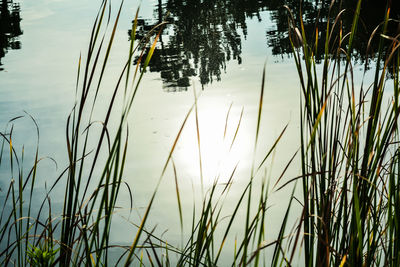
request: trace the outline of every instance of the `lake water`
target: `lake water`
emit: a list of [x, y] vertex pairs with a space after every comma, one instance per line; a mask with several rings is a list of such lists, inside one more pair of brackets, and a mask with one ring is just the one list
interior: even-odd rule
[[[253, 156], [262, 73], [265, 64], [266, 80], [260, 134], [256, 155], [256, 165], [261, 161], [286, 125], [288, 129], [279, 144], [273, 158], [264, 165], [273, 185], [286, 164], [299, 147], [298, 129], [300, 94], [297, 72], [292, 59], [286, 55], [289, 50], [282, 8], [266, 1], [243, 2], [239, 1], [215, 1], [213, 6], [205, 1], [190, 5], [183, 1], [143, 1], [140, 10], [140, 28], [146, 29], [165, 18], [171, 22], [164, 30], [148, 72], [144, 76], [129, 119], [130, 131], [130, 144], [125, 176], [125, 180], [133, 190], [135, 213], [128, 219], [135, 221], [143, 213], [156, 184], [175, 138], [187, 113], [194, 102], [194, 91], [199, 94], [198, 107], [204, 186], [206, 191], [219, 175], [221, 183], [226, 182], [234, 168], [238, 164], [230, 197], [226, 203], [226, 215], [232, 211], [230, 204], [238, 195], [250, 177]], [[0, 125], [4, 127], [11, 118], [28, 113], [35, 118], [40, 128], [40, 155], [54, 158], [58, 163], [58, 170], [50, 160], [43, 163], [41, 186], [50, 181], [65, 167], [67, 157], [65, 141], [65, 127], [66, 119], [73, 106], [77, 68], [80, 52], [85, 56], [91, 29], [100, 2], [95, 0], [68, 1], [64, 0], [47, 0], [27, 1], [19, 0], [14, 8], [22, 19], [19, 25], [22, 32], [1, 32], [1, 50], [7, 53], [1, 55], [0, 88]], [[190, 230], [193, 202], [199, 204], [202, 194], [195, 117], [191, 114], [173, 156], [181, 187], [184, 213], [185, 231]], [[156, 224], [160, 233], [168, 230], [164, 238], [178, 245], [180, 240], [179, 220], [173, 171], [169, 166], [150, 217], [149, 230]], [[113, 87], [122, 68], [129, 46], [129, 32], [138, 6], [136, 1], [125, 1], [103, 88]], [[33, 155], [36, 138], [34, 125], [27, 117], [14, 122], [15, 145], [20, 149], [25, 144], [25, 153]], [[271, 206], [267, 240], [272, 241], [280, 225], [280, 218], [288, 200], [287, 192], [271, 194]], [[135, 228], [123, 219], [129, 215], [125, 208], [114, 217], [117, 228], [112, 239], [120, 243], [129, 244], [134, 237]], [[298, 175], [299, 169], [295, 163], [288, 171], [285, 180]], [[124, 190], [121, 194], [121, 204], [128, 204], [128, 193]], [[243, 227], [239, 222], [234, 230], [240, 235]], [[256, 177], [259, 181], [264, 174], [264, 168]], [[235, 139], [235, 131], [240, 120], [240, 126]], [[113, 9], [120, 5], [114, 0]], [[310, 15], [315, 10], [310, 7]]]

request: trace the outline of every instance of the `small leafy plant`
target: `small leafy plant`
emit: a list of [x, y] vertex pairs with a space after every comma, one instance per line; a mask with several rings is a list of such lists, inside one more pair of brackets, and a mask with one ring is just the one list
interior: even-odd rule
[[44, 267], [53, 266], [55, 259], [56, 255], [60, 248], [56, 249], [47, 242], [41, 242], [36, 246], [34, 246], [29, 244], [29, 246], [27, 250], [28, 259], [28, 263], [33, 267]]

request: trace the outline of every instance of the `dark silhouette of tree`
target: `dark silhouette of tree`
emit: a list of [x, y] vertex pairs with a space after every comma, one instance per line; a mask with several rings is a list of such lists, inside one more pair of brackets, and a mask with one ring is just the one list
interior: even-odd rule
[[[329, 8], [332, 0], [304, 0], [301, 2], [297, 0], [273, 0], [268, 2], [267, 8], [271, 11], [271, 15], [272, 19], [275, 23], [275, 28], [267, 31], [268, 44], [272, 49], [273, 55], [290, 55], [292, 51], [288, 36], [288, 29], [293, 25], [289, 25], [287, 9], [282, 6], [287, 5], [292, 11], [296, 26], [300, 28], [300, 14], [302, 14], [306, 36], [308, 43], [315, 43], [316, 29], [318, 29], [318, 40], [319, 46], [314, 49], [317, 61], [321, 60], [324, 54], [324, 47], [327, 25], [330, 21], [331, 29], [337, 15], [341, 10], [345, 10], [341, 16], [340, 27], [336, 27], [330, 43], [331, 53], [338, 47], [338, 38], [339, 28], [342, 27], [342, 32], [346, 33], [350, 32], [354, 16], [357, 0], [335, 1], [331, 10]], [[378, 45], [378, 38], [373, 38], [367, 53], [368, 42], [372, 33], [379, 24], [383, 21], [385, 14], [387, 4], [391, 6], [390, 18], [396, 20], [400, 19], [400, 1], [396, 0], [384, 0], [380, 1], [364, 0], [361, 7], [359, 27], [353, 45], [353, 53], [352, 57], [363, 62], [367, 57], [371, 58], [376, 50]], [[391, 21], [388, 26], [388, 35], [395, 36], [399, 31], [399, 23], [395, 21]], [[389, 41], [385, 44], [390, 45]], [[346, 45], [345, 41], [342, 46]]]
[[[18, 36], [22, 34], [22, 31], [20, 27], [20, 20], [21, 22], [20, 13], [20, 8], [19, 4], [11, 2], [13, 0], [0, 0], [0, 66], [2, 65], [1, 60], [5, 55], [9, 49], [20, 49], [21, 47], [20, 41], [18, 40]], [[0, 70], [4, 70], [1, 67]]]
[[[324, 46], [328, 21], [332, 25], [340, 11], [345, 9], [341, 16], [340, 27], [336, 27], [330, 42], [330, 53], [335, 53], [339, 45], [338, 40], [339, 28], [344, 33], [350, 33], [357, 0], [335, 0], [330, 10], [331, 0], [184, 0], [159, 0], [154, 10], [154, 16], [152, 20], [139, 19], [136, 39], [142, 38], [148, 30], [166, 19], [171, 23], [164, 29], [149, 66], [150, 71], [159, 72], [165, 89], [169, 91], [186, 90], [190, 85], [191, 78], [197, 77], [203, 86], [220, 79], [228, 61], [236, 60], [239, 65], [242, 61], [242, 44], [241, 35], [246, 39], [247, 33], [246, 18], [255, 18], [261, 21], [261, 12], [268, 10], [275, 25], [273, 29], [267, 29], [267, 45], [270, 46], [274, 55], [290, 55], [292, 50], [288, 36], [290, 28], [300, 27], [300, 17], [301, 13], [308, 43], [315, 43], [316, 33], [318, 28], [318, 46], [314, 47], [317, 63], [322, 60], [325, 50]], [[358, 31], [353, 46], [353, 58], [362, 61], [366, 60], [368, 41], [372, 32], [383, 20], [387, 4], [391, 2], [391, 9], [390, 18], [395, 19], [400, 19], [400, 0], [363, 0]], [[394, 36], [399, 32], [398, 22], [393, 21], [389, 23], [388, 34]], [[290, 8], [294, 16], [294, 25], [289, 25], [289, 14], [284, 4]], [[372, 58], [377, 46], [377, 42], [372, 42], [368, 56]], [[346, 38], [341, 47], [346, 47]]]
[[241, 42], [240, 31], [247, 37], [246, 18], [256, 17], [261, 21], [260, 12], [265, 9], [266, 4], [262, 1], [254, 0], [170, 0], [163, 3], [159, 0], [154, 12], [155, 22], [139, 21], [137, 38], [142, 38], [145, 32], [163, 20], [167, 13], [170, 24], [165, 27], [158, 46], [155, 50], [149, 67], [151, 71], [160, 73], [165, 89], [174, 91], [179, 90], [187, 90], [193, 77], [197, 76], [203, 86], [221, 78], [221, 74], [226, 68], [227, 61], [236, 60], [239, 65], [242, 61], [241, 54]]

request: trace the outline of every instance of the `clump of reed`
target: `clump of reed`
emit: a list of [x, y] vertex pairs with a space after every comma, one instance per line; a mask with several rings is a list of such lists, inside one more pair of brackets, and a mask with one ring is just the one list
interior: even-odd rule
[[[390, 9], [389, 5], [383, 20], [370, 37], [370, 43], [376, 39], [380, 45], [374, 57], [371, 56], [372, 51], [366, 51], [368, 60], [365, 64], [363, 79], [358, 81], [354, 70], [352, 52], [353, 43], [359, 31], [361, 0], [359, 0], [355, 9], [351, 31], [347, 33], [342, 30], [341, 17], [345, 11], [332, 15], [327, 24], [325, 43], [318, 43], [318, 29], [315, 30], [314, 38], [307, 39], [300, 13], [300, 21], [295, 22], [289, 9], [289, 21], [293, 28], [291, 38], [302, 93], [301, 104], [301, 146], [300, 150], [302, 175], [295, 179], [302, 185], [302, 195], [300, 199], [302, 211], [297, 229], [290, 234], [290, 249], [280, 256], [291, 263], [296, 253], [301, 252], [304, 259], [303, 266], [398, 266], [400, 261], [399, 246], [399, 171], [399, 138], [398, 125], [400, 109], [399, 102], [399, 36], [387, 36], [388, 23], [395, 23], [389, 18]], [[320, 71], [316, 64], [315, 53], [319, 45], [324, 45], [325, 52]], [[367, 84], [364, 80], [366, 72], [374, 72], [373, 84]]]
[[[232, 171], [229, 181], [221, 186], [217, 180], [205, 193], [198, 214], [193, 211], [190, 233], [182, 247], [167, 242], [145, 227], [167, 167], [171, 165], [176, 174], [172, 156], [189, 116], [194, 112], [200, 148], [200, 141], [197, 108], [197, 97], [178, 131], [158, 181], [141, 220], [133, 223], [138, 226], [130, 246], [111, 243], [113, 215], [122, 186], [131, 190], [123, 179], [129, 136], [127, 117], [132, 107], [140, 83], [153, 52], [163, 24], [157, 26], [138, 44], [134, 44], [138, 12], [132, 27], [128, 56], [109, 99], [100, 130], [95, 129], [94, 113], [115, 36], [123, 1], [114, 22], [110, 24], [109, 1], [103, 0], [92, 30], [85, 63], [79, 59], [76, 89], [76, 103], [66, 123], [66, 143], [68, 164], [48, 189], [39, 209], [35, 209], [33, 194], [37, 181], [38, 164], [41, 160], [37, 147], [32, 166], [26, 173], [23, 152], [19, 156], [13, 143], [13, 127], [1, 134], [2, 140], [0, 163], [10, 168], [11, 181], [5, 193], [0, 222], [0, 263], [22, 266], [84, 265], [89, 266], [107, 265], [114, 260], [118, 265], [185, 266], [219, 266], [229, 236], [236, 235], [234, 248], [229, 259], [232, 266], [261, 265], [272, 266], [291, 265], [299, 262], [294, 255], [301, 253], [305, 266], [399, 266], [399, 209], [400, 205], [399, 184], [400, 165], [397, 123], [400, 110], [399, 101], [399, 36], [388, 37], [385, 32], [389, 19], [389, 10], [383, 22], [371, 38], [380, 39], [373, 85], [356, 87], [352, 62], [352, 44], [357, 32], [361, 0], [358, 1], [351, 32], [346, 34], [341, 31], [340, 20], [342, 13], [336, 14], [332, 23], [328, 23], [326, 43], [318, 44], [318, 38], [307, 40], [301, 18], [299, 29], [290, 13], [291, 38], [296, 38], [293, 50], [302, 92], [300, 146], [301, 175], [280, 186], [287, 189], [294, 181], [301, 185], [301, 198], [293, 188], [276, 240], [266, 244], [267, 203], [271, 190], [265, 177], [256, 183], [256, 175], [277, 146], [286, 128], [281, 133], [258, 165], [253, 162], [249, 179], [234, 205], [233, 212], [228, 216], [223, 215], [224, 200], [229, 192], [236, 169]], [[51, 191], [65, 187], [61, 217], [54, 217], [52, 212]], [[263, 105], [265, 76], [262, 76], [254, 150], [257, 146]], [[302, 207], [299, 222], [292, 231], [287, 231], [287, 224], [295, 212], [292, 207], [297, 201]], [[317, 69], [314, 53], [319, 45], [326, 46], [321, 74]], [[175, 175], [176, 194], [180, 223], [183, 228], [183, 212], [178, 180]], [[387, 72], [391, 68], [393, 94], [387, 99], [388, 76]], [[111, 259], [110, 252], [114, 247], [122, 250], [119, 259]], [[243, 232], [238, 235], [232, 230], [235, 223], [243, 224]], [[135, 52], [141, 55], [135, 69], [131, 69]], [[123, 98], [121, 111], [115, 106], [118, 95]], [[390, 39], [393, 43], [386, 53], [383, 42]], [[145, 45], [150, 45], [150, 53], [143, 57]], [[275, 183], [281, 183], [286, 167]], [[111, 121], [117, 121], [116, 127], [110, 128]], [[271, 254], [263, 253], [271, 248]], [[238, 215], [244, 210], [245, 217]], [[145, 63], [139, 68], [142, 59]], [[106, 30], [111, 25], [111, 32]]]
[[[196, 117], [197, 132], [199, 133], [197, 106], [197, 99], [187, 114], [172, 146], [158, 182], [140, 222], [133, 222], [138, 227], [130, 246], [119, 244], [111, 244], [113, 214], [116, 210], [116, 203], [122, 187], [126, 187], [131, 194], [130, 186], [123, 181], [129, 137], [127, 117], [134, 104], [134, 100], [143, 76], [151, 58], [164, 23], [156, 26], [140, 42], [134, 43], [138, 17], [138, 11], [132, 27], [128, 56], [107, 103], [103, 119], [94, 119], [97, 106], [107, 68], [124, 0], [120, 5], [114, 22], [111, 21], [111, 3], [107, 0], [103, 0], [91, 32], [86, 58], [79, 57], [76, 86], [76, 102], [66, 122], [66, 145], [68, 164], [55, 180], [47, 181], [51, 186], [45, 188], [45, 196], [39, 204], [33, 197], [38, 181], [38, 167], [41, 160], [39, 153], [39, 129], [34, 118], [32, 119], [36, 126], [38, 140], [32, 166], [25, 172], [24, 153], [18, 154], [13, 143], [13, 122], [21, 117], [10, 120], [10, 126], [1, 134], [2, 140], [0, 159], [0, 165], [10, 169], [10, 182], [4, 198], [0, 222], [1, 265], [13, 264], [19, 266], [61, 266], [80, 265], [93, 266], [106, 265], [112, 262], [123, 266], [142, 264], [170, 265], [172, 261], [179, 265], [218, 265], [227, 238], [231, 233], [234, 221], [239, 221], [237, 214], [242, 205], [247, 209], [243, 238], [237, 238], [232, 262], [246, 264], [252, 262], [259, 262], [259, 248], [264, 239], [268, 192], [267, 184], [264, 179], [260, 188], [260, 198], [256, 205], [252, 204], [253, 179], [256, 171], [254, 167], [248, 184], [244, 189], [236, 205], [233, 213], [225, 224], [220, 223], [224, 199], [228, 193], [236, 168], [221, 191], [217, 180], [204, 196], [199, 219], [194, 213], [190, 235], [184, 247], [175, 247], [162, 240], [145, 227], [162, 179], [168, 166], [173, 165], [172, 156], [186, 122], [193, 110]], [[54, 211], [51, 199], [53, 191], [64, 192], [61, 215], [54, 217]], [[264, 76], [261, 91], [255, 145], [257, 142], [263, 104]], [[178, 180], [175, 176], [176, 189], [181, 225], [183, 225]], [[110, 259], [109, 251], [114, 248], [122, 249], [119, 258]], [[134, 70], [132, 70], [134, 53], [140, 54]], [[263, 162], [270, 156], [280, 137], [266, 155]], [[118, 98], [122, 98], [122, 108], [116, 104]], [[216, 239], [216, 232], [223, 234], [221, 240]], [[151, 47], [144, 57], [147, 44]], [[10, 156], [5, 156], [8, 147]], [[249, 211], [255, 205], [254, 213]], [[159, 256], [165, 251], [167, 256]], [[143, 250], [147, 256], [143, 258]]]
[[[79, 265], [99, 265], [108, 263], [112, 219], [119, 193], [124, 184], [122, 180], [128, 144], [127, 117], [131, 109], [141, 80], [149, 62], [157, 40], [151, 45], [150, 52], [145, 58], [141, 57], [144, 62], [142, 69], [131, 69], [133, 55], [149, 42], [148, 36], [134, 45], [138, 13], [136, 14], [128, 56], [119, 76], [106, 106], [104, 118], [99, 121], [92, 118], [97, 104], [119, 20], [124, 0], [120, 5], [114, 23], [111, 19], [111, 3], [107, 0], [103, 0], [93, 25], [85, 61], [79, 58], [76, 86], [76, 102], [66, 122], [66, 145], [68, 164], [57, 178], [46, 182], [51, 184], [41, 204], [33, 201], [33, 195], [38, 179], [37, 175], [38, 165], [41, 160], [38, 146], [31, 169], [25, 173], [24, 152], [18, 154], [13, 143], [13, 127], [7, 127], [6, 132], [1, 133], [2, 141], [0, 165], [10, 167], [10, 183], [3, 200], [0, 226], [0, 241], [2, 248], [0, 253], [1, 265], [13, 264], [19, 266], [51, 266], [58, 264], [62, 266]], [[51, 197], [52, 191], [65, 187], [62, 212], [59, 217], [53, 218]], [[116, 105], [116, 100], [120, 94], [123, 99], [122, 109]], [[112, 119], [118, 122], [116, 128], [108, 129]], [[160, 32], [162, 23], [148, 33]], [[4, 157], [7, 146], [9, 150], [9, 157]], [[136, 233], [137, 238], [141, 235], [142, 227]], [[127, 251], [135, 251], [135, 243]], [[10, 121], [11, 126], [19, 117]], [[100, 130], [96, 129], [97, 124], [101, 125]], [[37, 135], [39, 140], [39, 130], [37, 126]]]

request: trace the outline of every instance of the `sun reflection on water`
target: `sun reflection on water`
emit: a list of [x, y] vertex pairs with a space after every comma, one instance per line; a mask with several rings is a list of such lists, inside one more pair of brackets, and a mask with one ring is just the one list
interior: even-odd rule
[[[200, 184], [202, 175], [204, 185], [209, 186], [215, 182], [222, 183], [228, 182], [234, 170], [238, 170], [247, 167], [251, 161], [251, 157], [253, 149], [254, 132], [249, 126], [252, 122], [248, 117], [243, 107], [232, 105], [230, 109], [229, 106], [218, 107], [207, 101], [208, 104], [199, 105], [198, 112], [198, 123], [200, 142], [197, 137], [196, 115], [194, 110], [180, 139], [176, 150], [174, 154], [174, 160], [181, 166], [187, 170], [187, 174], [193, 177], [193, 184]], [[199, 142], [200, 143], [201, 163], [199, 157]]]

